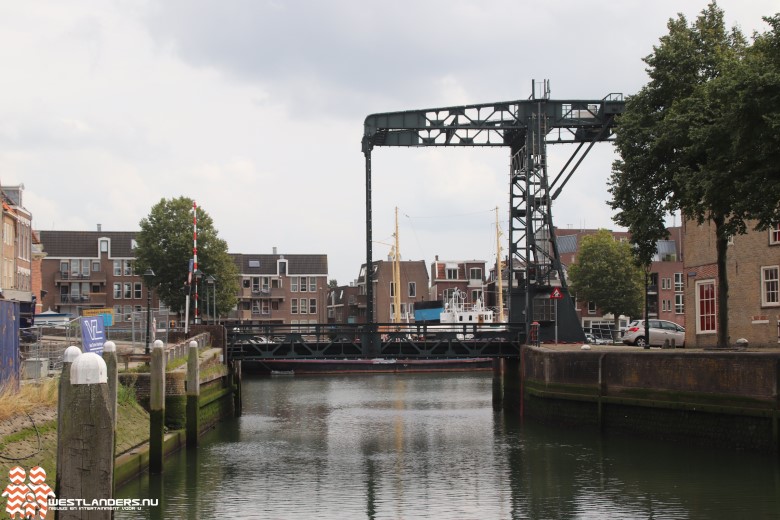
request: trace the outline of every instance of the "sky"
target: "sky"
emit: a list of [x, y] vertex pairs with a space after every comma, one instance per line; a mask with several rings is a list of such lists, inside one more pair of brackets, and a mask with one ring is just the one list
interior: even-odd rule
[[[133, 231], [159, 200], [188, 196], [210, 215], [231, 253], [328, 254], [330, 277], [345, 285], [356, 278], [365, 256], [365, 161], [360, 144], [367, 114], [528, 99], [533, 81], [550, 80], [551, 99], [600, 99], [610, 93], [634, 94], [648, 81], [643, 60], [666, 32], [666, 21], [682, 12], [691, 21], [706, 5], [706, 1], [672, 0], [569, 0], [401, 0], [381, 3], [363, 0], [41, 0], [22, 2], [0, 1], [0, 184], [25, 186], [23, 205], [32, 212], [34, 229]], [[378, 148], [372, 154], [374, 260], [388, 257], [394, 231], [394, 208], [398, 206], [400, 250], [403, 260], [495, 259], [495, 207], [506, 243], [509, 193], [509, 155], [504, 148]], [[611, 143], [600, 143], [590, 152], [551, 209], [557, 227], [614, 228], [607, 184], [614, 155]], [[768, 30], [761, 18], [780, 11], [777, 0], [720, 0], [728, 24], [748, 33]], [[549, 172], [557, 172], [574, 150], [565, 146], [549, 146]]]

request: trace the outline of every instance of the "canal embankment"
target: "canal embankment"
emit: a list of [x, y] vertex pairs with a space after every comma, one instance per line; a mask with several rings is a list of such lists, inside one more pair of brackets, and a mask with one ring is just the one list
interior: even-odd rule
[[[115, 484], [121, 485], [149, 468], [149, 449], [150, 427], [149, 402], [150, 378], [143, 359], [139, 360], [120, 359], [120, 369], [117, 405], [116, 442], [114, 474]], [[0, 471], [7, 473], [14, 465], [29, 469], [38, 465], [53, 477], [57, 462], [57, 406], [56, 394], [53, 402], [43, 403], [29, 410], [23, 410], [0, 422]], [[194, 338], [198, 343], [198, 355], [200, 390], [198, 399], [199, 421], [198, 433], [203, 434], [221, 419], [235, 415], [235, 380], [223, 361], [223, 349], [212, 344], [207, 333], [181, 341], [186, 347]], [[165, 456], [185, 446], [187, 367], [187, 349], [176, 344], [167, 348], [166, 395], [164, 451]], [[49, 379], [28, 384], [56, 386], [56, 380]]]
[[772, 350], [756, 351], [711, 351], [680, 349], [669, 350], [605, 347], [585, 351], [577, 347], [523, 347], [520, 369], [523, 393], [521, 405], [523, 417], [572, 426], [592, 426], [603, 430], [643, 435], [666, 440], [762, 451], [778, 451], [779, 440], [778, 418], [780, 414], [780, 352]]

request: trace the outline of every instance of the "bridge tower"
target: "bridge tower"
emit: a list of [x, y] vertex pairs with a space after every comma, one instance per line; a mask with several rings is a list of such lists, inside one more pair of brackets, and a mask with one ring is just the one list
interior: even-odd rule
[[[539, 335], [542, 341], [553, 339], [557, 319], [559, 341], [583, 341], [584, 337], [563, 272], [555, 237], [552, 213], [553, 202], [595, 143], [612, 140], [616, 116], [623, 112], [623, 94], [611, 94], [597, 100], [550, 100], [549, 82], [533, 83], [531, 96], [524, 100], [375, 114], [365, 117], [362, 145], [366, 163], [366, 266], [372, 265], [371, 152], [375, 146], [508, 147], [510, 156], [509, 215], [509, 322], [527, 332], [532, 322], [540, 323]], [[548, 171], [546, 148], [548, 144], [571, 144], [576, 146], [570, 158], [551, 181]], [[367, 322], [373, 323], [373, 283], [366, 282]], [[556, 286], [565, 297], [555, 306], [549, 296]]]

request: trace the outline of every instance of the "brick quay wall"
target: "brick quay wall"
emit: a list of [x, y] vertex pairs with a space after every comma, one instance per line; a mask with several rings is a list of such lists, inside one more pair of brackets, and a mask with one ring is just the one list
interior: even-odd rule
[[780, 377], [780, 352], [745, 352], [615, 349], [606, 348], [588, 351], [525, 346], [520, 367], [522, 383], [524, 416], [552, 423], [572, 425], [589, 425], [611, 431], [618, 431], [668, 440], [763, 451], [778, 451], [778, 418], [780, 411], [777, 388]]

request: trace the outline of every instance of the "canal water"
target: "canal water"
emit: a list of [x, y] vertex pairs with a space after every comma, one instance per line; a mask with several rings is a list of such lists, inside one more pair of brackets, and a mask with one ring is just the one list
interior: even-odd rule
[[204, 437], [199, 450], [181, 452], [166, 461], [163, 477], [144, 477], [118, 490], [119, 498], [160, 498], [159, 508], [116, 512], [117, 519], [155, 518], [198, 519], [529, 519], [693, 519], [780, 518], [780, 472], [774, 456], [678, 445], [641, 438], [601, 434], [595, 430], [544, 426], [492, 410], [492, 375], [488, 373], [463, 373], [244, 378], [244, 416], [219, 425]]

